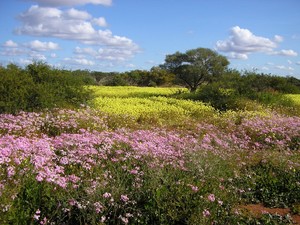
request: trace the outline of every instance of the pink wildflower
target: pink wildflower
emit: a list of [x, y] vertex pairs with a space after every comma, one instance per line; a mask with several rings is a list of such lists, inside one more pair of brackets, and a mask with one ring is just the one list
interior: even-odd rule
[[122, 221], [124, 224], [128, 224], [129, 221], [128, 218], [124, 217], [120, 217]]
[[137, 173], [138, 175], [138, 170], [134, 169], [133, 168], [130, 172], [130, 174], [136, 175]]
[[208, 197], [208, 200], [212, 202], [216, 201], [215, 200], [215, 198], [214, 194], [210, 194]]
[[111, 193], [106, 192], [106, 193], [103, 194], [103, 197], [106, 198], [110, 198], [111, 197]]
[[32, 217], [36, 220], [39, 220], [41, 211], [38, 209], [36, 210], [38, 211], [36, 211], [34, 216]]
[[127, 202], [129, 199], [127, 195], [121, 195], [121, 200], [125, 202]]
[[94, 205], [96, 213], [100, 214], [98, 213], [102, 212], [103, 208], [103, 207], [99, 202], [95, 202]]
[[204, 217], [209, 217], [211, 215], [209, 211], [210, 210], [205, 209], [202, 213]]

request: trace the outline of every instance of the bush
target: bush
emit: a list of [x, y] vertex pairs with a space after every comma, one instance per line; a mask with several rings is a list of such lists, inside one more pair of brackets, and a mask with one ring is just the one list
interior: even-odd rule
[[300, 188], [297, 183], [300, 178], [300, 173], [299, 169], [288, 169], [283, 167], [279, 165], [275, 165], [271, 162], [260, 161], [256, 164], [250, 166], [245, 169], [244, 174], [248, 174], [248, 176], [243, 178], [237, 182], [241, 184], [240, 189], [247, 190], [241, 194], [245, 198], [250, 202], [255, 203], [262, 203], [266, 206], [273, 207], [290, 207], [294, 204], [300, 202]]
[[25, 110], [29, 108], [30, 102], [34, 99], [36, 94], [34, 90], [35, 85], [33, 79], [27, 74], [18, 67], [11, 64], [5, 68], [1, 67], [0, 70], [0, 113], [6, 113], [4, 112], [12, 113], [22, 109]]
[[37, 62], [27, 66], [25, 69], [20, 68], [12, 64], [7, 66], [6, 68], [2, 67], [0, 69], [0, 113], [15, 113], [22, 110], [29, 111], [39, 110], [45, 108], [64, 107], [77, 106], [87, 101], [90, 97], [90, 93], [84, 86], [86, 77], [82, 76], [75, 76], [69, 71], [54, 69], [45, 63]]
[[222, 111], [230, 110], [234, 110], [238, 108], [238, 96], [235, 91], [236, 90], [230, 89], [225, 89], [220, 87], [218, 83], [212, 83], [204, 86], [199, 89], [198, 89], [196, 93], [183, 93], [175, 94], [176, 96], [177, 97], [185, 99], [189, 99], [203, 102], [208, 103], [216, 109]]

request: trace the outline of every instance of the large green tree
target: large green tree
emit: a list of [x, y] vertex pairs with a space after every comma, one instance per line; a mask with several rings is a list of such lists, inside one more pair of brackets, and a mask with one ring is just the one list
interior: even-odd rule
[[161, 65], [161, 67], [175, 74], [177, 78], [184, 82], [185, 85], [189, 88], [191, 92], [195, 92], [199, 85], [205, 82], [210, 82], [214, 80], [222, 74], [229, 64], [227, 58], [210, 49], [204, 48], [198, 48], [196, 49], [189, 50], [184, 53], [178, 52], [174, 53], [176, 54], [167, 55], [165, 59], [165, 63]]

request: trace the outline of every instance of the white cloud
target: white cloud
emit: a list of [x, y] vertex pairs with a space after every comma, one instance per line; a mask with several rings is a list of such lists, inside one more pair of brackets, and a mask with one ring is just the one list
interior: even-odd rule
[[112, 0], [30, 0], [44, 6], [55, 6], [53, 7], [61, 6], [68, 6], [83, 5], [88, 4], [103, 5], [108, 6], [112, 5]]
[[19, 47], [13, 48], [9, 47], [8, 49], [7, 47], [5, 48], [4, 49], [0, 51], [0, 54], [4, 56], [16, 56], [24, 54], [26, 54], [26, 50], [22, 48], [17, 48]]
[[45, 55], [35, 52], [31, 52], [30, 54], [29, 52], [29, 56], [33, 59], [36, 60], [46, 61], [47, 59], [45, 56]]
[[[2, 49], [1, 47], [0, 55], [2, 55], [7, 57], [12, 56], [26, 56], [26, 57], [35, 59], [40, 60], [46, 60], [46, 56], [40, 53], [41, 52], [42, 52], [60, 49], [57, 43], [49, 42], [42, 42], [38, 40], [34, 40], [30, 42], [26, 43], [16, 43], [10, 40], [4, 43]], [[52, 59], [54, 54], [56, 58], [56, 53], [52, 53], [51, 55]]]
[[287, 60], [287, 61], [289, 65], [293, 64], [294, 63], [290, 60]]
[[294, 56], [299, 55], [293, 50], [284, 50], [274, 51], [278, 47], [278, 43], [283, 41], [283, 36], [275, 35], [273, 40], [268, 38], [254, 35], [251, 31], [247, 29], [243, 29], [238, 26], [231, 28], [229, 38], [226, 40], [221, 40], [217, 41], [216, 46], [216, 50], [223, 52], [227, 52], [229, 58], [240, 59], [247, 59], [249, 54], [253, 53], [257, 53], [259, 52], [271, 55]]
[[265, 66], [261, 68], [263, 69], [261, 70], [265, 70], [268, 71], [269, 69], [269, 68]]
[[68, 62], [70, 64], [76, 65], [91, 66], [95, 65], [95, 62], [84, 58], [65, 58], [64, 61]]
[[27, 59], [23, 59], [22, 57], [19, 61], [21, 65], [27, 65], [33, 63], [33, 60]]
[[247, 29], [243, 29], [237, 26], [236, 26], [231, 29], [229, 38], [227, 40], [223, 41], [218, 41], [216, 45], [217, 50], [225, 52], [231, 52], [243, 54], [248, 54], [252, 52], [269, 52], [273, 50], [273, 49], [277, 47], [277, 44], [273, 41], [267, 38], [254, 35], [252, 32]]
[[[18, 28], [16, 31], [19, 34], [23, 34], [35, 36], [41, 36], [54, 37], [68, 39], [84, 40], [86, 38], [90, 38], [92, 34], [95, 34], [96, 32], [90, 23], [84, 20], [70, 18], [70, 11], [65, 12], [55, 8], [45, 7], [40, 7], [36, 5], [33, 6], [27, 11], [19, 16], [19, 18], [23, 23], [23, 27]], [[81, 12], [77, 11], [77, 15]]]
[[6, 41], [3, 45], [4, 47], [15, 48], [13, 47], [18, 47], [18, 44], [12, 41], [13, 40], [10, 40]]
[[27, 46], [31, 49], [35, 51], [42, 51], [55, 50], [59, 49], [59, 47], [57, 43], [49, 42], [42, 42], [38, 40], [35, 40], [25, 45]]
[[299, 61], [295, 63], [298, 65], [300, 65], [300, 61]]
[[92, 48], [84, 48], [76, 47], [74, 51], [74, 53], [79, 54], [94, 56], [98, 55], [97, 54], [97, 51]]
[[288, 67], [282, 65], [279, 65], [274, 67], [281, 70], [293, 71], [295, 69], [291, 67], [290, 66]]
[[54, 53], [51, 53], [50, 57], [51, 55], [51, 58], [56, 58], [58, 56]]
[[136, 65], [132, 64], [128, 64], [126, 65], [125, 66], [125, 67], [129, 68], [133, 69], [131, 68], [136, 68]]
[[248, 59], [248, 58], [247, 54], [232, 52], [231, 51], [228, 55], [228, 58], [233, 59], [240, 59], [244, 60]]
[[274, 37], [274, 41], [280, 43], [278, 42], [282, 42], [284, 40], [282, 36], [278, 35], [275, 35]]
[[98, 18], [94, 18], [92, 21], [93, 23], [101, 27], [107, 27], [107, 23], [104, 17], [100, 17]]
[[121, 61], [125, 61], [132, 57], [133, 56], [133, 52], [129, 50], [120, 48], [121, 49], [115, 48], [100, 48], [96, 57], [98, 59], [104, 60]]
[[296, 56], [299, 54], [293, 50], [281, 50], [279, 51], [275, 51], [270, 54], [276, 55], [287, 56]]
[[100, 46], [103, 48], [109, 48], [105, 51], [113, 51], [110, 49], [114, 49], [114, 51], [125, 52], [123, 55], [134, 55], [139, 51], [139, 47], [130, 39], [123, 36], [113, 35], [110, 30], [96, 30], [91, 24], [96, 21], [104, 26], [105, 19], [96, 18], [96, 19], [91, 18], [87, 12], [74, 9], [66, 11], [60, 10], [56, 8], [46, 7], [41, 7], [36, 5], [20, 15], [19, 18], [24, 25], [15, 31], [19, 34], [23, 34], [35, 36], [53, 37], [81, 42], [83, 44]]
[[119, 61], [117, 62], [120, 62], [125, 61], [133, 57], [134, 54], [135, 53], [125, 48], [108, 48], [110, 47], [104, 48], [100, 48], [97, 50], [93, 48], [84, 48], [76, 47], [74, 51], [74, 53], [78, 55], [78, 56], [82, 56], [86, 55], [87, 56], [91, 56], [96, 60]]
[[72, 8], [68, 10], [64, 13], [64, 15], [66, 18], [67, 19], [82, 20], [86, 20], [91, 18], [92, 16], [88, 13], [85, 11], [80, 11], [73, 8]]

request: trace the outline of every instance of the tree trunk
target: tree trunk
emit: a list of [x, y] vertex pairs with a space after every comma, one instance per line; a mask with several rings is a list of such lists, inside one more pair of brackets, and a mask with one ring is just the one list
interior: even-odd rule
[[197, 89], [197, 87], [191, 87], [190, 90], [191, 93], [195, 93]]

